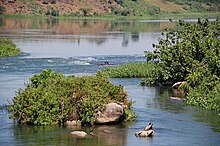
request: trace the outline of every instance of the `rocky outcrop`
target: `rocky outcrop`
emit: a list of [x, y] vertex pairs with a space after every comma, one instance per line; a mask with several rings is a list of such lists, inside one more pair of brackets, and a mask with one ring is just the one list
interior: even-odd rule
[[106, 105], [102, 110], [97, 113], [96, 112], [96, 117], [95, 124], [104, 124], [115, 123], [119, 122], [123, 119], [124, 115], [124, 110], [125, 106], [123, 104], [115, 103], [110, 103]]

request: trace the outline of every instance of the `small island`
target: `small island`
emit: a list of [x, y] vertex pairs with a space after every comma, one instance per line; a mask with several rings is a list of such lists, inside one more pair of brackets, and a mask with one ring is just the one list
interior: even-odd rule
[[16, 120], [19, 124], [32, 125], [69, 125], [73, 126], [82, 125], [106, 124], [110, 124], [117, 123], [123, 121], [129, 121], [134, 119], [135, 115], [131, 108], [133, 102], [128, 99], [126, 91], [124, 91], [123, 86], [119, 85], [118, 86], [114, 85], [104, 76], [97, 75], [95, 76], [87, 76], [79, 77], [71, 75], [72, 76], [65, 76], [61, 73], [57, 73], [50, 69], [46, 69], [48, 70], [43, 70], [40, 74], [36, 74], [30, 78], [30, 83], [26, 84], [26, 88], [24, 90], [20, 88], [13, 100], [13, 105], [8, 109], [11, 113], [11, 118]]
[[16, 46], [13, 42], [12, 40], [8, 39], [0, 39], [0, 58], [3, 57], [8, 57], [17, 56], [21, 54], [21, 50], [18, 48]]

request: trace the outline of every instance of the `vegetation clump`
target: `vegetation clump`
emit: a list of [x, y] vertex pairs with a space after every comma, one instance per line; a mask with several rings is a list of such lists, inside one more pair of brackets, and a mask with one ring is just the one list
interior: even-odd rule
[[158, 65], [151, 62], [135, 62], [133, 63], [123, 64], [123, 65], [111, 67], [105, 69], [98, 72], [98, 74], [105, 75], [106, 75], [111, 78], [151, 78], [151, 83], [148, 83], [152, 85], [155, 84], [156, 79], [154, 79], [158, 77], [159, 70], [160, 72], [160, 68]]
[[[153, 62], [161, 67], [161, 70], [156, 82], [159, 83], [173, 83], [179, 81], [187, 81], [187, 83], [181, 88], [188, 93], [187, 98], [187, 104], [192, 105], [203, 107], [209, 109], [217, 109], [220, 113], [220, 92], [219, 88], [220, 84], [220, 39], [219, 40], [220, 34], [219, 29], [220, 27], [218, 17], [215, 21], [203, 20], [198, 19], [197, 23], [192, 23], [181, 21], [178, 22], [178, 28], [174, 30], [167, 30], [167, 32], [163, 34], [164, 38], [159, 40], [159, 43], [156, 45], [152, 45], [157, 49], [152, 52], [145, 51], [148, 62]], [[144, 82], [149, 82], [147, 77]]]
[[[105, 69], [104, 71], [110, 75], [110, 77], [145, 77], [141, 83], [142, 85], [163, 84], [172, 84], [179, 81], [186, 81], [187, 83], [180, 87], [183, 90], [187, 93], [187, 104], [195, 106], [198, 106], [209, 109], [214, 109], [220, 112], [220, 43], [220, 30], [219, 32], [220, 27], [218, 18], [214, 21], [204, 20], [198, 19], [198, 21], [194, 23], [190, 22], [185, 22], [181, 20], [177, 22], [177, 29], [169, 29], [162, 33], [163, 38], [160, 38], [158, 44], [152, 44], [156, 48], [153, 52], [147, 51], [145, 52], [147, 60], [145, 64], [146, 69], [144, 69], [138, 64], [132, 64], [136, 67], [130, 68], [129, 69], [129, 65], [124, 65], [121, 67], [117, 67], [114, 69]], [[145, 75], [136, 75], [140, 71]], [[151, 72], [146, 72], [143, 70], [148, 70]]]
[[11, 112], [11, 118], [17, 120], [19, 124], [49, 125], [61, 125], [68, 120], [80, 120], [82, 124], [93, 124], [95, 120], [95, 114], [104, 107], [107, 103], [112, 102], [120, 102], [126, 105], [127, 107], [125, 110], [125, 120], [131, 120], [134, 118], [134, 114], [131, 108], [132, 102], [127, 99], [127, 93], [124, 91], [123, 86], [116, 86], [109, 82], [109, 81], [106, 77], [98, 75], [94, 76], [85, 76], [81, 77], [71, 76], [65, 76], [61, 73], [56, 73], [55, 71], [48, 69], [49, 70], [44, 70], [39, 74], [34, 75], [30, 80], [30, 83], [27, 84], [25, 89], [19, 89], [19, 90], [13, 100], [13, 105], [9, 109]]
[[17, 56], [21, 54], [21, 53], [20, 49], [16, 47], [16, 45], [11, 41], [13, 40], [7, 39], [0, 39], [0, 57], [6, 57]]

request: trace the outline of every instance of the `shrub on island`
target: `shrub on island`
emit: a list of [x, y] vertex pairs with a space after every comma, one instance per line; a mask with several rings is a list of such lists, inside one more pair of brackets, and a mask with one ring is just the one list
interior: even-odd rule
[[21, 54], [21, 53], [20, 49], [16, 47], [16, 45], [11, 41], [13, 40], [7, 39], [0, 39], [0, 57], [8, 57], [17, 56]]
[[44, 70], [39, 74], [37, 74], [30, 78], [30, 83], [27, 84], [25, 89], [19, 89], [16, 96], [14, 97], [12, 106], [8, 110], [12, 112], [10, 118], [17, 120], [19, 124], [47, 125], [60, 125], [64, 124], [68, 120], [80, 120], [82, 124], [94, 124], [96, 115], [106, 105], [111, 102], [117, 102], [122, 103], [125, 107], [125, 111], [123, 114], [124, 120], [132, 120], [135, 116], [131, 108], [132, 103], [127, 97], [127, 93], [124, 91], [123, 86], [116, 86], [111, 83], [106, 77], [97, 75], [95, 76], [85, 76], [81, 77], [71, 76], [65, 76], [61, 73], [56, 73], [55, 71], [48, 69], [49, 70]]

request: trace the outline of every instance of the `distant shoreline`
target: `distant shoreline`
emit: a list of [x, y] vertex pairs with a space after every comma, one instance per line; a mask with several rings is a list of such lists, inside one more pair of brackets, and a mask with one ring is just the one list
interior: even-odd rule
[[214, 12], [210, 13], [204, 12], [200, 13], [196, 12], [191, 12], [193, 13], [185, 13], [175, 14], [171, 13], [163, 14], [150, 15], [142, 16], [116, 16], [112, 15], [94, 16], [80, 16], [80, 17], [68, 15], [64, 16], [52, 16], [40, 15], [22, 14], [0, 14], [0, 18], [33, 18], [58, 19], [88, 19], [107, 20], [155, 20], [174, 19], [188, 19], [207, 18], [218, 18], [216, 17], [220, 16], [220, 12]]

